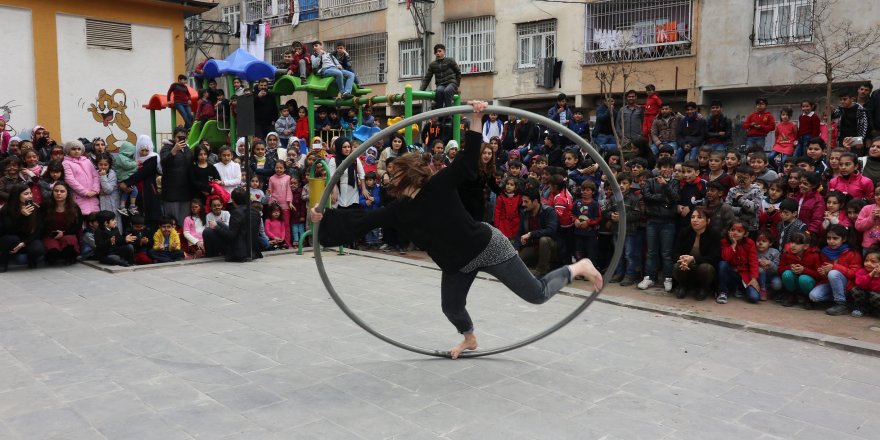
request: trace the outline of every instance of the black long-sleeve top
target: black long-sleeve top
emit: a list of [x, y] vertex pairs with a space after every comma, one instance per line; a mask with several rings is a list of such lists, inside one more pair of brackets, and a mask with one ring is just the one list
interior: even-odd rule
[[476, 179], [482, 138], [480, 133], [469, 131], [466, 135], [463, 149], [454, 162], [429, 179], [414, 198], [404, 197], [382, 208], [368, 212], [357, 210], [326, 210], [318, 233], [322, 246], [336, 246], [353, 241], [377, 227], [394, 227], [430, 256], [443, 271], [457, 271], [473, 260], [485, 249], [491, 238], [491, 230], [472, 218], [465, 208], [457, 190], [458, 186], [467, 181]]
[[220, 177], [216, 167], [210, 164], [208, 164], [204, 169], [195, 164], [191, 164], [189, 171], [190, 186], [201, 195], [210, 193], [211, 189], [209, 185], [209, 180], [212, 179], [220, 180]]
[[12, 213], [12, 205], [6, 204], [4, 208], [0, 208], [0, 235], [13, 235], [18, 237], [21, 243], [28, 243], [41, 238], [44, 224], [43, 211], [39, 209], [35, 209], [29, 216], [25, 216], [18, 213]]

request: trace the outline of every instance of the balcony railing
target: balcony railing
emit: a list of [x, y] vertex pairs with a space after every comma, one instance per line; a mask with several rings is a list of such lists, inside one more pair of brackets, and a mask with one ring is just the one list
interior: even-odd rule
[[646, 60], [691, 55], [692, 0], [611, 0], [587, 3], [587, 20], [585, 40], [585, 64], [594, 64]]
[[365, 13], [387, 8], [387, 0], [320, 0], [320, 15], [321, 19], [327, 19]]

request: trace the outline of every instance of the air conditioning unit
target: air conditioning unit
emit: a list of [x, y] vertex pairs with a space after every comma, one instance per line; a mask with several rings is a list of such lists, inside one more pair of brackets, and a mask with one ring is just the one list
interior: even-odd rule
[[536, 61], [537, 70], [536, 68], [536, 85], [545, 88], [553, 88], [558, 77], [557, 64], [556, 58], [543, 58]]

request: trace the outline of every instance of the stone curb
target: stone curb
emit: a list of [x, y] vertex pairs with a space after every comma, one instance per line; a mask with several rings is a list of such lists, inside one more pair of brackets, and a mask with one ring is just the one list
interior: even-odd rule
[[[876, 344], [853, 339], [840, 337], [814, 332], [804, 331], [715, 315], [710, 315], [642, 301], [625, 298], [599, 295], [596, 299], [597, 302], [680, 318], [734, 329], [805, 342], [860, 354], [880, 357], [880, 344]], [[429, 269], [440, 270], [435, 264], [386, 254], [348, 250], [350, 254], [392, 261]], [[572, 287], [566, 287], [561, 290], [562, 294], [578, 298], [585, 298], [589, 296], [590, 292]], [[478, 278], [489, 280], [495, 280], [495, 278], [481, 273]]]

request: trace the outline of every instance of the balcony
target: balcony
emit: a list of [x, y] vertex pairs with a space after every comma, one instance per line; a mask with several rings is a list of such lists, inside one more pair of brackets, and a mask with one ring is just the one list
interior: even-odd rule
[[635, 1], [609, 0], [586, 4], [585, 54], [584, 63], [588, 65], [658, 59], [692, 55], [692, 0], [641, 0]]

